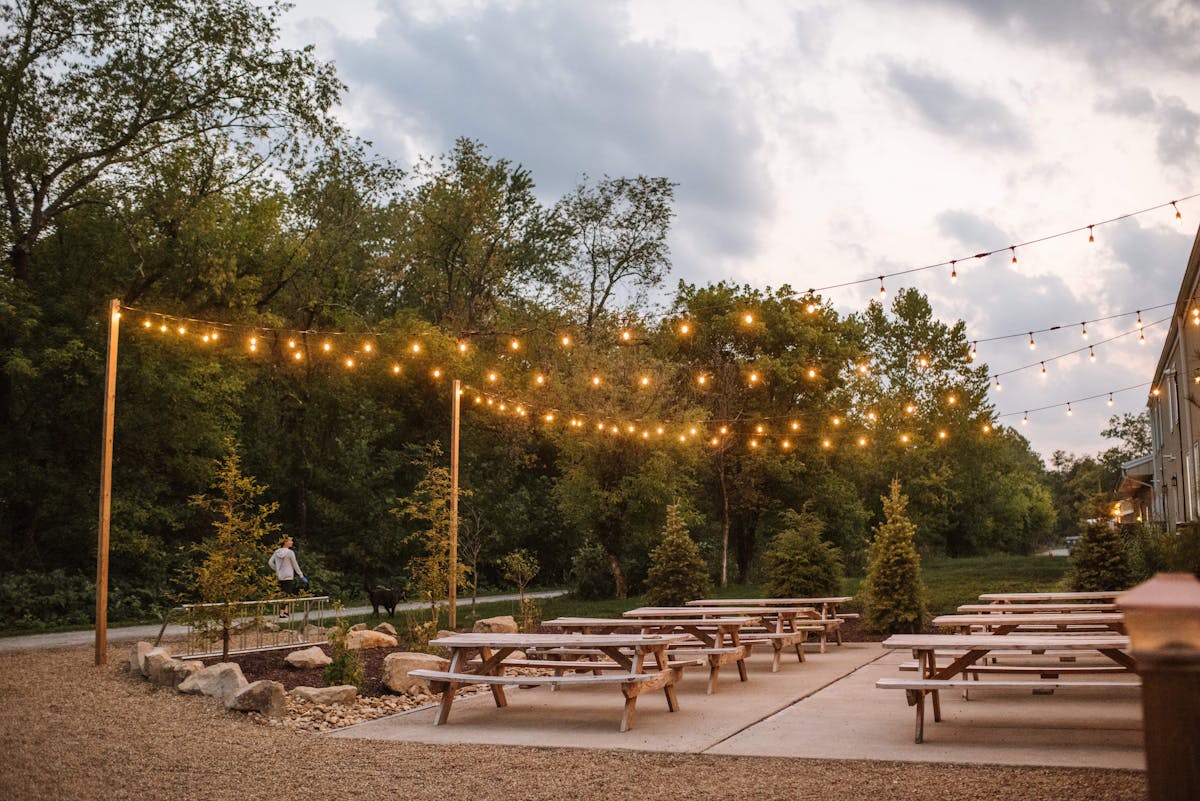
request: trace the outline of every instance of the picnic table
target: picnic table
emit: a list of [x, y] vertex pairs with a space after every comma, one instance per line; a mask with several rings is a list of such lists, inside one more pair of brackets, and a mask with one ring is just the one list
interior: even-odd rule
[[[917, 660], [919, 676], [915, 678], [881, 678], [875, 686], [884, 689], [904, 689], [909, 704], [916, 707], [915, 743], [923, 742], [924, 700], [927, 694], [932, 696], [935, 721], [941, 721], [940, 690], [983, 688], [1050, 690], [1064, 688], [1113, 688], [1137, 686], [1135, 681], [1062, 680], [1062, 674], [1097, 672], [1097, 668], [1054, 665], [1026, 666], [982, 665], [986, 656], [998, 654], [1036, 653], [1047, 651], [1096, 652], [1115, 663], [1103, 671], [1126, 673], [1134, 671], [1134, 661], [1128, 653], [1129, 638], [1108, 633], [1080, 635], [1032, 635], [1010, 634], [1002, 637], [994, 634], [908, 635], [893, 635], [882, 643], [884, 648], [911, 650]], [[992, 672], [1034, 673], [1038, 678], [980, 681], [979, 674]], [[938, 663], [938, 652], [950, 661]]]
[[1124, 615], [1119, 612], [1022, 613], [1015, 612], [1008, 614], [958, 614], [937, 616], [932, 621], [933, 626], [956, 629], [965, 635], [977, 628], [998, 635], [1005, 635], [1020, 631], [1028, 633], [1032, 630], [1048, 630], [1053, 633], [1072, 631], [1105, 629], [1124, 634]]
[[[560, 687], [570, 685], [617, 684], [626, 698], [619, 731], [628, 731], [632, 724], [637, 698], [646, 692], [663, 689], [670, 713], [679, 709], [674, 687], [680, 676], [680, 669], [669, 666], [666, 654], [668, 647], [687, 635], [547, 634], [472, 633], [453, 635], [432, 640], [429, 644], [450, 650], [450, 663], [446, 670], [412, 670], [408, 675], [429, 680], [433, 691], [442, 693], [441, 705], [435, 726], [446, 723], [458, 688], [473, 684], [489, 684], [497, 708], [508, 706], [503, 685]], [[608, 658], [609, 662], [589, 662], [590, 675], [568, 674], [540, 676], [506, 674], [506, 668], [542, 667], [537, 660], [513, 658], [517, 650], [544, 650], [553, 648], [574, 649], [592, 649]], [[556, 662], [550, 666], [563, 667]]]
[[1061, 592], [987, 593], [979, 595], [979, 600], [1000, 604], [1009, 603], [1049, 602], [1084, 602], [1088, 601], [1107, 602], [1113, 602], [1122, 591], [1089, 591], [1087, 592]]
[[858, 618], [856, 613], [839, 613], [837, 609], [838, 605], [852, 601], [853, 596], [832, 596], [830, 597], [734, 599], [700, 599], [686, 602], [688, 606], [701, 607], [742, 607], [746, 606], [763, 607], [777, 606], [792, 607], [820, 607], [819, 612], [814, 609], [806, 615], [811, 618], [810, 624], [820, 625], [823, 629], [820, 633], [820, 652], [825, 653], [828, 635], [832, 633], [838, 645], [842, 645], [841, 625], [845, 619]]
[[810, 607], [778, 606], [642, 607], [627, 611], [622, 615], [629, 618], [700, 616], [706, 618], [718, 618], [749, 614], [761, 617], [765, 625], [761, 628], [743, 630], [741, 642], [748, 645], [770, 644], [773, 649], [772, 672], [779, 672], [783, 649], [790, 647], [794, 649], [800, 662], [805, 662], [804, 645], [809, 633], [818, 634], [822, 653], [824, 649], [827, 629], [823, 621], [817, 619], [815, 610]]
[[1096, 612], [1109, 612], [1118, 611], [1116, 603], [1088, 602], [1032, 602], [1030, 603], [1011, 603], [967, 604], [961, 605], [956, 609], [960, 613], [968, 614], [1059, 613]]
[[[758, 624], [761, 618], [748, 616], [706, 618], [693, 613], [690, 617], [670, 616], [637, 619], [562, 617], [543, 622], [541, 626], [546, 629], [587, 634], [611, 633], [620, 629], [639, 628], [644, 635], [682, 634], [687, 635], [673, 643], [668, 657], [676, 662], [687, 656], [703, 657], [702, 663], [707, 663], [709, 667], [708, 695], [716, 692], [720, 667], [727, 664], [736, 664], [740, 680], [744, 682], [748, 677], [745, 662], [750, 653], [749, 646], [741, 642], [740, 633], [743, 627]], [[578, 655], [578, 649], [560, 651], [558, 655]]]

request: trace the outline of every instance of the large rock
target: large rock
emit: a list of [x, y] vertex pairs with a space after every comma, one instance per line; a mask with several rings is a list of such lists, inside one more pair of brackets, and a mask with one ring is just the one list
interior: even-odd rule
[[285, 689], [281, 683], [269, 680], [260, 680], [247, 685], [225, 701], [226, 708], [237, 711], [254, 711], [259, 712], [271, 718], [281, 718], [287, 714], [287, 706]]
[[157, 686], [176, 688], [182, 681], [194, 673], [203, 669], [203, 664], [193, 660], [178, 660], [165, 653], [152, 653], [146, 657], [147, 675], [151, 682]]
[[323, 640], [327, 638], [327, 629], [310, 623], [304, 626], [302, 633], [302, 637], [304, 641], [310, 641]]
[[395, 647], [399, 644], [397, 638], [376, 631], [366, 630], [350, 631], [346, 640], [346, 647], [351, 650], [384, 647]]
[[429, 691], [429, 683], [425, 678], [410, 677], [407, 672], [418, 669], [445, 670], [449, 667], [449, 660], [431, 654], [411, 652], [392, 653], [385, 657], [383, 668], [383, 685], [393, 692]]
[[374, 631], [382, 633], [390, 636], [396, 638], [398, 635], [397, 631], [393, 625], [387, 622], [382, 622], [374, 628]]
[[216, 698], [226, 703], [248, 685], [239, 665], [235, 663], [217, 663], [190, 675], [178, 685], [178, 690], [184, 693], [205, 695]]
[[320, 647], [314, 646], [306, 649], [291, 652], [285, 657], [285, 661], [288, 666], [299, 669], [307, 669], [323, 667], [330, 664], [332, 660]]
[[142, 641], [137, 643], [131, 648], [129, 656], [130, 668], [131, 672], [136, 672], [145, 677], [149, 677], [147, 661], [150, 655], [165, 655], [169, 657], [171, 652], [166, 648], [154, 646], [150, 643]]
[[475, 622], [472, 632], [479, 633], [518, 633], [519, 629], [512, 615], [481, 619]]
[[350, 626], [349, 631], [353, 632], [356, 631], [361, 631], [366, 630], [367, 627], [365, 623], [360, 623]]
[[296, 687], [291, 690], [292, 695], [314, 704], [326, 706], [337, 704], [348, 705], [353, 704], [357, 697], [358, 689], [352, 685], [341, 685], [337, 686], [316, 688], [303, 686]]

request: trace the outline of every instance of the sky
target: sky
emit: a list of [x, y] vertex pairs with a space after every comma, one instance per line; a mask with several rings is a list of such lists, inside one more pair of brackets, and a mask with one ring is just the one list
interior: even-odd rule
[[[551, 204], [587, 176], [665, 176], [677, 183], [668, 288], [680, 280], [809, 289], [960, 259], [954, 283], [946, 266], [887, 279], [887, 292], [913, 286], [929, 296], [937, 317], [963, 320], [991, 374], [1002, 374], [990, 397], [1002, 422], [1016, 427], [1045, 458], [1059, 449], [1082, 455], [1113, 445], [1100, 435], [1110, 415], [1143, 410], [1167, 323], [1180, 283], [1200, 222], [1200, 197], [1169, 207], [1094, 228], [1037, 244], [976, 260], [972, 255], [1091, 225], [1200, 192], [1200, 0], [1147, 0], [804, 2], [681, 0], [559, 1], [298, 0], [282, 21], [285, 45], [314, 45], [318, 57], [334, 63], [347, 89], [337, 114], [351, 131], [401, 167], [447, 151], [460, 135], [482, 141], [491, 155], [528, 167], [542, 199]], [[879, 295], [879, 280], [822, 293], [843, 313], [859, 311]], [[1062, 329], [1033, 336], [983, 341], [1055, 326]], [[1062, 355], [1091, 344], [1096, 355]]]

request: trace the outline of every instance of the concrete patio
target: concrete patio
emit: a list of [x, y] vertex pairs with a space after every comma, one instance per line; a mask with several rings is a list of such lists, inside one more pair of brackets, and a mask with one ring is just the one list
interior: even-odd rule
[[641, 697], [632, 730], [623, 734], [617, 731], [623, 700], [616, 687], [508, 689], [508, 707], [497, 710], [489, 692], [456, 700], [448, 724], [435, 728], [433, 706], [339, 730], [332, 737], [424, 742], [636, 750], [731, 755], [1144, 769], [1140, 695], [1136, 690], [1104, 691], [1074, 690], [1034, 696], [1027, 692], [973, 691], [969, 702], [956, 693], [942, 693], [943, 722], [934, 723], [928, 714], [924, 744], [913, 743], [914, 712], [900, 692], [875, 689], [876, 678], [900, 675], [897, 665], [909, 655], [887, 652], [877, 643], [848, 643], [822, 654], [810, 649], [805, 663], [787, 657], [779, 673], [770, 673], [770, 652], [759, 650], [749, 661], [749, 682], [739, 683], [735, 668], [723, 668], [718, 693], [705, 695], [706, 671], [690, 669], [678, 687], [680, 712], [669, 714], [661, 693]]

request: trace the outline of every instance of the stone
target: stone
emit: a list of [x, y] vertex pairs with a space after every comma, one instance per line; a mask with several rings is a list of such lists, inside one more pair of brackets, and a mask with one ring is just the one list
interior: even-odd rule
[[155, 649], [147, 655], [145, 661], [145, 672], [151, 683], [157, 686], [176, 686], [174, 665], [178, 660], [173, 659], [168, 653], [162, 652], [162, 649]]
[[393, 625], [387, 622], [382, 622], [374, 628], [374, 631], [386, 634], [394, 638], [398, 636], [397, 631]]
[[183, 680], [177, 687], [180, 692], [191, 694], [200, 694], [216, 698], [226, 703], [248, 685], [239, 665], [235, 663], [217, 663], [194, 673]]
[[302, 633], [302, 637], [304, 641], [326, 640], [328, 635], [327, 629], [310, 623], [304, 626]]
[[402, 693], [416, 691], [429, 692], [430, 688], [427, 679], [409, 676], [407, 672], [418, 669], [447, 670], [450, 661], [436, 655], [414, 652], [400, 652], [387, 655], [384, 660], [382, 684], [393, 692]]
[[436, 638], [440, 639], [441, 638], [452, 636], [459, 633], [453, 630], [438, 630]]
[[204, 665], [200, 662], [195, 660], [175, 660], [171, 668], [174, 672], [174, 680], [172, 686], [178, 689], [178, 685], [188, 677], [203, 669]]
[[366, 630], [367, 627], [365, 623], [359, 623], [350, 627], [349, 631], [353, 632], [354, 631], [361, 631]]
[[146, 661], [151, 654], [161, 654], [170, 655], [169, 649], [162, 647], [157, 647], [148, 642], [142, 641], [132, 646], [129, 655], [129, 659], [130, 671], [138, 673], [145, 677], [149, 677]]
[[384, 647], [394, 647], [398, 646], [397, 638], [376, 631], [366, 630], [351, 631], [347, 636], [346, 643], [347, 649], [353, 650]]
[[300, 669], [307, 669], [323, 667], [330, 664], [332, 660], [320, 647], [314, 646], [303, 650], [292, 651], [285, 658], [285, 663], [290, 667]]
[[281, 718], [287, 715], [287, 706], [285, 689], [281, 683], [269, 680], [261, 680], [246, 685], [233, 695], [225, 700], [226, 709], [238, 711], [250, 711], [259, 712], [270, 718]]
[[479, 633], [518, 633], [518, 627], [513, 616], [507, 615], [481, 619], [475, 622], [472, 632]]
[[292, 695], [313, 704], [325, 706], [337, 704], [344, 705], [354, 704], [358, 694], [357, 688], [352, 685], [340, 685], [338, 686], [314, 688], [316, 687], [298, 686], [291, 690]]

